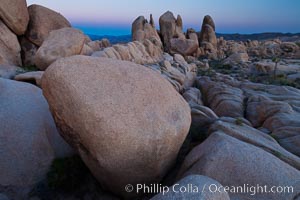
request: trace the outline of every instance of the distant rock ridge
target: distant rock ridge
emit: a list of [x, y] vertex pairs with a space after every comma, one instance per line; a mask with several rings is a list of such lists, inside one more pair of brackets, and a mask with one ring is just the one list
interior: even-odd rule
[[[175, 18], [174, 14], [169, 10], [159, 17], [159, 30], [155, 30], [154, 17], [150, 14], [149, 22], [144, 16], [137, 17], [132, 24], [132, 42], [137, 41], [141, 43], [128, 43], [130, 36], [123, 37], [124, 44], [115, 44], [115, 39], [112, 38], [114, 46], [110, 49], [104, 49], [111, 46], [109, 42], [103, 42], [97, 39], [94, 43], [87, 35], [83, 46], [81, 40], [79, 44], [74, 44], [73, 47], [77, 46], [77, 49], [71, 49], [72, 53], [60, 52], [50, 62], [36, 57], [37, 52], [41, 52], [40, 48], [48, 38], [51, 32], [63, 28], [71, 27], [70, 23], [63, 15], [43, 6], [34, 4], [29, 6], [26, 10], [27, 4], [25, 0], [17, 0], [11, 1], [5, 0], [0, 7], [1, 13], [0, 18], [1, 30], [3, 34], [0, 37], [0, 48], [0, 64], [9, 64], [19, 66], [32, 66], [37, 65], [41, 70], [45, 70], [51, 63], [59, 58], [74, 55], [99, 55], [106, 57], [132, 61], [141, 64], [151, 64], [161, 62], [163, 51], [172, 55], [179, 54], [185, 57], [192, 56], [198, 58], [206, 58], [213, 60], [228, 59], [223, 63], [232, 63], [247, 62], [250, 56], [260, 56], [266, 58], [274, 56], [280, 56], [297, 58], [300, 57], [299, 48], [296, 44], [286, 43], [282, 43], [277, 40], [272, 43], [266, 41], [262, 42], [250, 41], [246, 41], [240, 44], [247, 49], [242, 52], [230, 52], [230, 45], [235, 42], [228, 41], [221, 37], [217, 40], [216, 33], [216, 25], [212, 17], [207, 14], [203, 19], [200, 32], [190, 29], [183, 31], [183, 27], [184, 21], [180, 15]], [[60, 49], [66, 49], [71, 48], [70, 44], [63, 44]], [[53, 47], [47, 46], [47, 52], [54, 51], [56, 43]], [[18, 6], [14, 6], [13, 3], [18, 3]], [[15, 17], [10, 14], [15, 12]], [[40, 63], [46, 63], [42, 67]], [[17, 38], [20, 42], [15, 42]], [[100, 54], [99, 51], [105, 51]], [[94, 41], [95, 37], [91, 36]]]

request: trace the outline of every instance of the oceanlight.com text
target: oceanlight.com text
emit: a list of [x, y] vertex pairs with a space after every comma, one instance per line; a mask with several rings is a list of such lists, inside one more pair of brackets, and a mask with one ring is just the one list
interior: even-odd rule
[[180, 193], [201, 193], [205, 192], [216, 193], [220, 193], [243, 194], [248, 194], [252, 196], [265, 193], [276, 194], [293, 193], [294, 191], [293, 186], [276, 186], [258, 185], [260, 184], [254, 185], [246, 184], [239, 186], [223, 186], [215, 184], [206, 184], [200, 187], [194, 184], [187, 184], [183, 185], [179, 184], [176, 184], [172, 186], [165, 186], [161, 184], [152, 184], [148, 185], [144, 184], [138, 184], [135, 186], [128, 184], [125, 188], [126, 192], [130, 193], [134, 192], [138, 194], [142, 193], [147, 194], [152, 194], [161, 193], [164, 195], [169, 192]]

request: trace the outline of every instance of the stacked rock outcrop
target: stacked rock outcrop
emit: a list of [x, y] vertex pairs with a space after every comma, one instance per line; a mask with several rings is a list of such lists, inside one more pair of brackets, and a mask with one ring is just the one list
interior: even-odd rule
[[183, 28], [183, 23], [182, 19], [180, 15], [177, 16], [177, 20], [174, 16], [172, 12], [168, 11], [161, 16], [159, 20], [160, 28], [160, 33], [163, 43], [164, 47], [164, 51], [174, 54], [178, 53], [185, 56], [189, 55], [193, 55], [197, 51], [198, 47], [197, 41], [196, 41], [192, 39], [187, 39], [182, 30]]
[[154, 44], [161, 47], [162, 49], [162, 43], [160, 38], [155, 28], [154, 20], [152, 15], [150, 15], [150, 22], [147, 21], [144, 16], [140, 16], [133, 22], [132, 27], [132, 41], [137, 41], [144, 42], [146, 39], [151, 41]]

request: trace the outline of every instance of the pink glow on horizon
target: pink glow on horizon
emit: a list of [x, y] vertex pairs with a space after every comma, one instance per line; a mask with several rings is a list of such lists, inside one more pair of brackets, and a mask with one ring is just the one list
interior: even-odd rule
[[184, 27], [191, 27], [199, 31], [201, 26], [203, 17], [208, 14], [212, 16], [215, 22], [218, 33], [225, 31], [244, 33], [255, 32], [266, 31], [270, 30], [280, 32], [300, 32], [300, 11], [299, 13], [300, 4], [300, 0], [254, 0], [250, 1], [234, 0], [226, 0], [226, 2], [222, 0], [191, 0], [187, 1], [177, 0], [165, 0], [161, 1], [155, 0], [132, 0], [128, 1], [120, 0], [87, 0], [83, 1], [79, 0], [27, 0], [28, 5], [33, 4], [39, 4], [61, 13], [73, 24], [97, 25], [131, 27], [132, 22], [139, 16], [142, 15], [149, 19], [149, 14], [153, 14], [157, 30], [159, 26], [158, 20], [161, 15], [168, 10], [172, 11], [176, 17], [179, 13], [183, 19]]

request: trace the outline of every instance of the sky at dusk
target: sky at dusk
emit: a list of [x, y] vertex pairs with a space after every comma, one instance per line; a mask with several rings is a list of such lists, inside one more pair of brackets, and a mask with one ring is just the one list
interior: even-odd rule
[[67, 18], [74, 27], [82, 29], [86, 34], [105, 35], [126, 35], [131, 33], [131, 24], [138, 16], [143, 15], [148, 19], [151, 12], [156, 23], [156, 28], [159, 29], [158, 19], [165, 11], [169, 10], [173, 12], [176, 17], [179, 13], [183, 19], [184, 29], [189, 28], [193, 28], [199, 31], [201, 26], [203, 17], [208, 14], [212, 16], [216, 25], [216, 32], [221, 33], [250, 33], [273, 32], [291, 32], [293, 33], [300, 32], [300, 0], [212, 0], [126, 0], [33, 0], [27, 0], [27, 5], [35, 4], [39, 4], [59, 12]]

